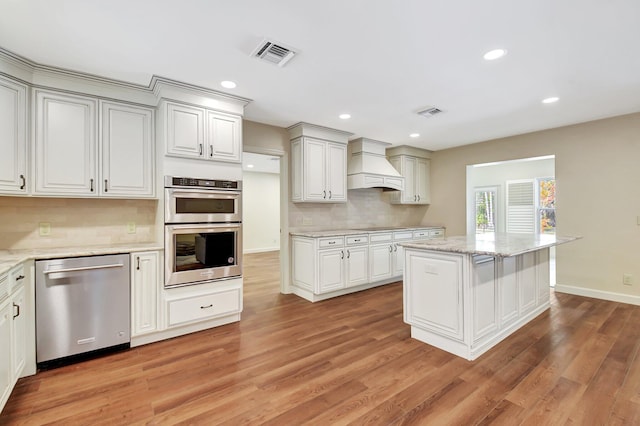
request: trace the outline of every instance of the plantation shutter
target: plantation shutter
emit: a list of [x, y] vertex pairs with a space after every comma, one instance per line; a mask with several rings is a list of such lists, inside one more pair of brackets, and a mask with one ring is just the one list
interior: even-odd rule
[[506, 182], [507, 190], [507, 194], [506, 231], [513, 233], [535, 233], [535, 180], [515, 180]]

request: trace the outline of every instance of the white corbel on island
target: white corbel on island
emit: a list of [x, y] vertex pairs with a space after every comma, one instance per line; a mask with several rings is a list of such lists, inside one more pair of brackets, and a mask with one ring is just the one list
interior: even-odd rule
[[559, 237], [552, 235], [518, 234], [491, 234], [450, 237], [437, 240], [403, 243], [405, 259], [404, 276], [404, 321], [411, 325], [411, 337], [469, 360], [474, 360], [524, 325], [549, 308], [550, 277], [549, 264], [549, 247], [575, 240], [580, 237]]

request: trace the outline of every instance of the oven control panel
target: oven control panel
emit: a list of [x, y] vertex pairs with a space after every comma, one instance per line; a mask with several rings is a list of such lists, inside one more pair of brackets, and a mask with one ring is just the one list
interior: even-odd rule
[[237, 190], [241, 189], [241, 181], [216, 180], [210, 179], [179, 177], [165, 176], [165, 187], [169, 188], [176, 187], [203, 188]]

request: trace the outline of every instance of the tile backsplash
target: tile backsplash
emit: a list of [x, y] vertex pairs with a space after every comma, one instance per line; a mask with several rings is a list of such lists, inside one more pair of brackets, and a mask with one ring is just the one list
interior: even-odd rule
[[[156, 242], [156, 232], [157, 200], [76, 199], [23, 197], [0, 197], [0, 249], [25, 249], [59, 247], [69, 247], [81, 245], [99, 245], [125, 243]], [[40, 236], [40, 223], [50, 223], [50, 236]], [[129, 233], [128, 223], [135, 222], [135, 233]]]
[[409, 226], [420, 225], [429, 206], [394, 205], [389, 203], [389, 195], [378, 189], [359, 189], [348, 191], [348, 202], [340, 204], [300, 203], [289, 203], [289, 214], [290, 231], [340, 229], [359, 228], [377, 226]]

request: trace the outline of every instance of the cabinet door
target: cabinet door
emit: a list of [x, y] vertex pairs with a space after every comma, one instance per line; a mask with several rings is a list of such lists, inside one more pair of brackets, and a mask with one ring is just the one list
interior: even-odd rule
[[154, 193], [154, 165], [153, 110], [145, 108], [110, 102], [101, 102], [102, 180], [100, 186], [100, 196], [111, 196], [152, 197]]
[[403, 156], [402, 161], [402, 174], [405, 179], [405, 189], [402, 193], [402, 203], [407, 204], [416, 204], [418, 195], [416, 191], [416, 185], [415, 187], [417, 168], [417, 163], [416, 158], [412, 157]]
[[36, 107], [35, 128], [35, 152], [36, 162], [35, 179], [36, 183], [35, 192], [39, 194], [96, 195], [98, 183], [96, 177], [97, 164], [96, 153], [97, 138], [96, 131], [96, 119], [97, 103], [95, 99], [44, 91], [36, 91], [35, 98]]
[[326, 177], [327, 183], [327, 200], [333, 202], [346, 201], [347, 197], [346, 180], [346, 155], [347, 149], [346, 145], [333, 144], [329, 143], [327, 147], [327, 156], [328, 156]]
[[500, 322], [503, 329], [518, 318], [518, 301], [519, 297], [517, 275], [517, 257], [505, 257], [500, 260], [501, 273], [499, 294], [500, 294]]
[[392, 275], [396, 277], [402, 277], [404, 269], [404, 248], [395, 243], [393, 245], [393, 270]]
[[158, 329], [158, 289], [160, 285], [158, 267], [158, 252], [132, 253], [132, 336], [136, 336], [155, 331]]
[[346, 249], [347, 267], [347, 271], [346, 286], [349, 287], [368, 283], [368, 253], [369, 249], [366, 245], [362, 247], [350, 247]]
[[192, 158], [204, 158], [204, 131], [205, 127], [204, 118], [204, 109], [168, 102], [167, 101], [165, 113], [166, 127], [166, 144], [167, 154], [181, 157]]
[[318, 288], [316, 293], [320, 294], [338, 290], [344, 288], [344, 258], [345, 254], [343, 249], [338, 249], [334, 250], [324, 250], [318, 252], [318, 266], [319, 270], [318, 283]]
[[26, 305], [24, 285], [20, 285], [14, 292], [12, 299], [12, 307], [13, 311], [12, 318], [12, 344], [13, 348], [12, 377], [16, 380], [20, 376], [25, 365], [26, 351]]
[[538, 300], [537, 302], [538, 306], [542, 305], [549, 302], [550, 294], [550, 249], [540, 249], [536, 253], [537, 272], [536, 270], [537, 278], [536, 280], [537, 284]]
[[537, 300], [536, 273], [535, 251], [518, 256], [519, 265], [518, 276], [520, 317], [535, 308]]
[[477, 342], [487, 335], [492, 336], [498, 327], [498, 313], [497, 290], [495, 268], [495, 258], [487, 256], [473, 256], [472, 261], [473, 274], [472, 291], [473, 315], [473, 341]]
[[417, 204], [430, 204], [430, 160], [422, 158], [416, 158], [415, 169], [415, 189], [417, 197]]
[[393, 247], [391, 243], [375, 245], [370, 246], [370, 281], [374, 282], [386, 279], [391, 278], [392, 274], [392, 265]]
[[12, 370], [12, 343], [11, 339], [12, 313], [12, 304], [8, 301], [0, 303], [0, 342], [2, 342], [2, 350], [0, 350], [0, 411], [8, 399], [13, 387]]
[[303, 150], [303, 199], [306, 201], [327, 201], [326, 175], [327, 165], [327, 156], [326, 154], [327, 146], [326, 142], [305, 138]]
[[27, 87], [14, 81], [0, 77], [0, 153], [0, 193], [16, 194], [27, 193], [26, 177], [26, 95]]
[[212, 111], [207, 111], [207, 129], [206, 142], [208, 146], [208, 157], [212, 160], [233, 162], [240, 163], [242, 150], [242, 126], [241, 117]]

